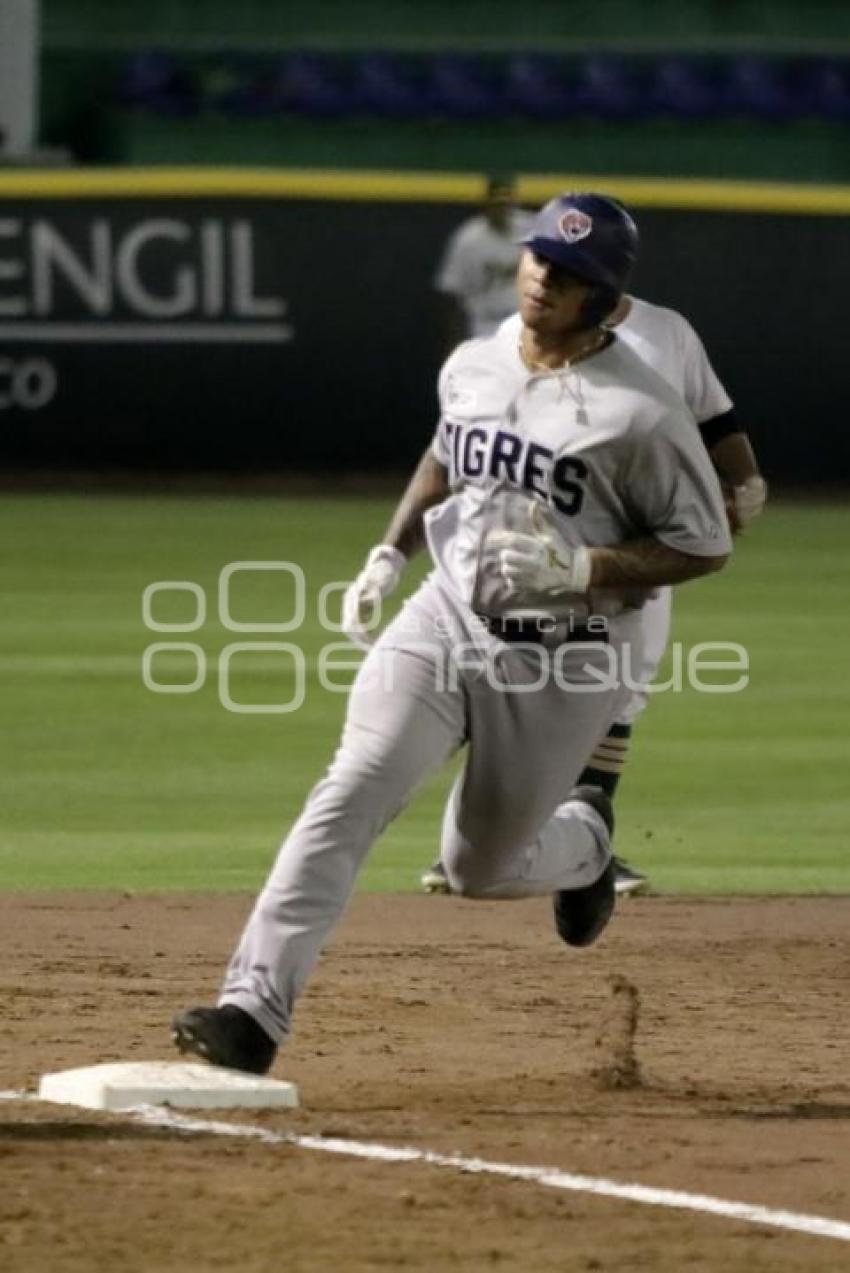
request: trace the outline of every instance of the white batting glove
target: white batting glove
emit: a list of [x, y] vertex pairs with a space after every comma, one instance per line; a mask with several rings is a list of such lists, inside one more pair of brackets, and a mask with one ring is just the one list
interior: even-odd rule
[[344, 594], [342, 609], [342, 630], [351, 641], [362, 649], [369, 649], [375, 640], [375, 630], [380, 620], [381, 602], [396, 589], [407, 562], [405, 555], [395, 548], [388, 545], [378, 545], [370, 551], [364, 568]]
[[490, 536], [490, 543], [497, 547], [499, 572], [511, 592], [556, 596], [562, 593], [584, 593], [588, 590], [591, 574], [591, 559], [589, 550], [583, 547], [572, 549], [549, 534], [534, 535], [510, 531], [499, 531]]
[[732, 493], [732, 505], [733, 515], [739, 529], [743, 529], [752, 523], [762, 513], [767, 497], [767, 484], [760, 475], [753, 475], [743, 483], [733, 488]]

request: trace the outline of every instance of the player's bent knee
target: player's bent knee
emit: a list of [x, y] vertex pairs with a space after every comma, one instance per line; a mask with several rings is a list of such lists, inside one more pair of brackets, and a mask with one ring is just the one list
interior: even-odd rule
[[451, 893], [459, 897], [469, 899], [484, 898], [487, 894], [487, 889], [482, 880], [464, 876], [452, 875], [447, 871], [447, 877]]
[[467, 848], [443, 857], [443, 864], [452, 894], [471, 899], [488, 897], [493, 886], [497, 880], [497, 873], [494, 869], [495, 864], [492, 855]]

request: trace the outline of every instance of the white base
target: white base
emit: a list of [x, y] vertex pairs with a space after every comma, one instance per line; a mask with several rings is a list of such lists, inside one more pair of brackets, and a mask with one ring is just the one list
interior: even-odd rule
[[201, 1109], [254, 1108], [293, 1108], [298, 1106], [298, 1093], [295, 1084], [204, 1064], [177, 1061], [105, 1064], [44, 1075], [40, 1082], [38, 1095], [42, 1100], [100, 1110], [122, 1110], [141, 1105], [166, 1105], [178, 1108]]

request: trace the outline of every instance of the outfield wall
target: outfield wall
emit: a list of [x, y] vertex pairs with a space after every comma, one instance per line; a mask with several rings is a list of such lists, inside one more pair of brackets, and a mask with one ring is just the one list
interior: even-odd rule
[[[471, 176], [196, 170], [0, 174], [0, 456], [7, 465], [366, 470], [409, 465], [427, 442], [434, 424], [438, 339], [430, 280], [445, 237], [478, 196], [479, 181]], [[845, 328], [841, 274], [848, 255], [850, 190], [623, 180], [604, 183], [635, 209], [644, 237], [634, 292], [683, 310], [695, 323], [756, 442], [769, 477], [787, 482], [841, 481], [847, 471], [848, 448], [842, 423]], [[532, 205], [558, 190], [588, 184], [575, 175], [525, 179], [522, 195]]]

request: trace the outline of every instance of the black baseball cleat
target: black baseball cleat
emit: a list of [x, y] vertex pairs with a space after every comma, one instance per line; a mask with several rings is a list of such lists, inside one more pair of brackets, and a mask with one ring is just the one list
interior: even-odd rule
[[[558, 891], [553, 896], [555, 925], [558, 934], [567, 944], [577, 947], [588, 947], [599, 937], [613, 915], [616, 897], [615, 886], [615, 866], [612, 858], [597, 880], [590, 885], [575, 889]], [[608, 829], [609, 835], [613, 835], [614, 817], [612, 802], [606, 793], [597, 787], [583, 785], [575, 788], [568, 799], [581, 801], [591, 806], [600, 816]]]
[[194, 1054], [215, 1065], [262, 1075], [270, 1069], [276, 1054], [276, 1044], [247, 1012], [234, 1005], [210, 1008], [198, 1007], [180, 1013], [172, 1020], [172, 1037], [181, 1054]]

